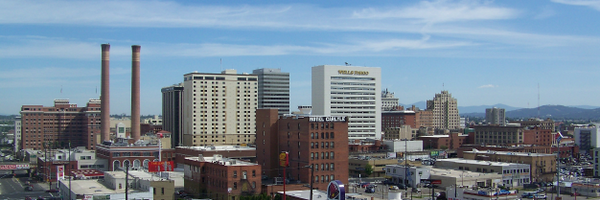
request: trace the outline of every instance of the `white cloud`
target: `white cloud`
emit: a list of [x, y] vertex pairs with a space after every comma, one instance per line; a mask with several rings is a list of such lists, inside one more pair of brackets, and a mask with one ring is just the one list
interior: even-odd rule
[[447, 1], [421, 1], [421, 2], [413, 6], [402, 8], [369, 8], [354, 12], [353, 17], [361, 19], [386, 19], [390, 18], [411, 19], [415, 19], [427, 23], [460, 21], [483, 20], [496, 20], [509, 19], [517, 17], [519, 12], [513, 9], [494, 6], [487, 4], [482, 4], [476, 1], [463, 1], [458, 3]]
[[600, 11], [600, 1], [596, 0], [552, 0], [552, 2], [564, 4], [568, 5], [585, 6], [589, 7], [596, 10]]
[[541, 11], [534, 16], [534, 19], [545, 19], [553, 16], [556, 15], [556, 11], [550, 7], [548, 6], [544, 6]]
[[482, 85], [477, 88], [481, 88], [479, 89], [483, 88], [492, 88], [499, 87], [497, 85], [489, 84], [485, 85]]
[[[376, 36], [372, 36], [339, 43], [316, 44], [308, 42], [303, 45], [283, 44], [225, 44], [215, 43], [162, 45], [173, 50], [169, 55], [180, 56], [211, 56], [313, 54], [317, 53], [328, 54], [362, 52], [382, 52], [403, 49], [425, 49], [456, 48], [475, 45], [501, 47], [505, 45], [512, 45], [522, 47], [545, 47], [600, 44], [600, 39], [591, 37], [553, 35], [519, 32], [506, 27], [495, 28], [492, 23], [477, 23], [483, 21], [489, 21], [513, 19], [520, 16], [520, 10], [495, 5], [491, 2], [467, 1], [425, 1], [402, 7], [372, 7], [368, 8], [348, 7], [340, 7], [334, 8], [300, 4], [258, 6], [246, 5], [228, 6], [187, 4], [170, 1], [67, 1], [63, 0], [49, 1], [20, 1], [0, 0], [0, 24], [26, 24], [121, 27], [197, 28], [220, 29], [282, 31], [322, 31], [364, 33], [403, 33], [394, 38], [380, 39]], [[81, 42], [55, 38], [49, 40], [30, 38], [17, 45], [3, 45], [0, 49], [0, 57], [16, 57], [27, 55], [68, 58], [97, 58], [98, 43], [86, 41]], [[114, 47], [111, 51], [111, 55], [130, 55], [129, 47]], [[152, 45], [144, 47], [144, 54], [160, 51]], [[408, 39], [420, 35], [427, 35], [422, 39]]]

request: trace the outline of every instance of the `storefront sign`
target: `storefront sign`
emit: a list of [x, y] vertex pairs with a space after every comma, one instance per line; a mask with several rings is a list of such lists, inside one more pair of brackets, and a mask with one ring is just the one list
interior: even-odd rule
[[334, 180], [330, 182], [327, 188], [327, 199], [330, 200], [345, 200], [345, 188], [344, 184], [340, 181], [338, 180]]

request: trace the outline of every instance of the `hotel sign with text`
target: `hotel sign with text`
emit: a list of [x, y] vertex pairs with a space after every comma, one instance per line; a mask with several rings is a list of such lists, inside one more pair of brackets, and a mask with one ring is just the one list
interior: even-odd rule
[[310, 117], [310, 122], [346, 122], [346, 116], [325, 116], [323, 117]]

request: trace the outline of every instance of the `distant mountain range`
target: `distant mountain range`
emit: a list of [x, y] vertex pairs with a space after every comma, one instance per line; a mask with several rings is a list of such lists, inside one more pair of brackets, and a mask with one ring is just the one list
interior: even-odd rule
[[[493, 105], [469, 106], [459, 106], [458, 108], [461, 116], [480, 117], [485, 117], [485, 109], [494, 107], [503, 108], [506, 110], [506, 118], [531, 118], [538, 117], [543, 119], [545, 118], [560, 119], [589, 120], [600, 119], [600, 108], [596, 106], [582, 105], [573, 106], [553, 105], [549, 105], [539, 106], [539, 113], [537, 108], [524, 108], [514, 107], [503, 104], [497, 104]], [[426, 101], [421, 101], [411, 104], [404, 104], [405, 108], [409, 108], [413, 105], [423, 110], [426, 108]]]

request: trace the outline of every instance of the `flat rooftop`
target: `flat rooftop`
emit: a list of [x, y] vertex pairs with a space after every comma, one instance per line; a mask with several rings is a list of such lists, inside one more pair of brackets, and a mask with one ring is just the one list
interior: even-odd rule
[[[98, 180], [72, 180], [71, 183], [71, 190], [76, 194], [99, 195], [107, 195], [112, 194], [125, 193], [125, 189], [118, 189], [114, 190], [107, 187]], [[131, 193], [138, 192], [142, 192], [138, 190], [129, 189], [128, 192]], [[62, 184], [66, 186], [68, 189], [68, 180], [66, 183], [65, 180], [61, 180]]]
[[253, 163], [239, 160], [235, 159], [226, 158], [220, 157], [201, 157], [203, 158], [197, 157], [187, 157], [184, 159], [188, 160], [205, 162], [209, 162], [212, 163], [217, 162], [221, 165], [228, 166], [249, 166], [258, 165], [257, 163]]
[[517, 166], [528, 167], [531, 165], [525, 164], [515, 163], [499, 162], [487, 161], [477, 160], [473, 160], [458, 158], [451, 158], [449, 159], [437, 159], [436, 162], [448, 162], [460, 164], [482, 165], [489, 166]]
[[496, 178], [500, 178], [503, 176], [496, 172], [490, 173], [475, 172], [466, 170], [462, 170], [448, 169], [431, 167], [430, 170], [430, 174], [432, 175], [445, 176], [447, 177], [462, 178], [469, 180], [470, 179], [479, 179]]
[[462, 153], [468, 153], [487, 154], [487, 155], [494, 154], [501, 155], [520, 156], [538, 157], [549, 156], [555, 156], [553, 157], [557, 156], [553, 154], [532, 153], [517, 152], [501, 151], [496, 151], [488, 150], [480, 151], [476, 149], [471, 150], [473, 151], [465, 151]]
[[256, 148], [254, 147], [245, 146], [235, 145], [224, 145], [220, 146], [178, 146], [175, 148], [188, 149], [203, 151], [219, 151], [238, 150], [256, 150]]

